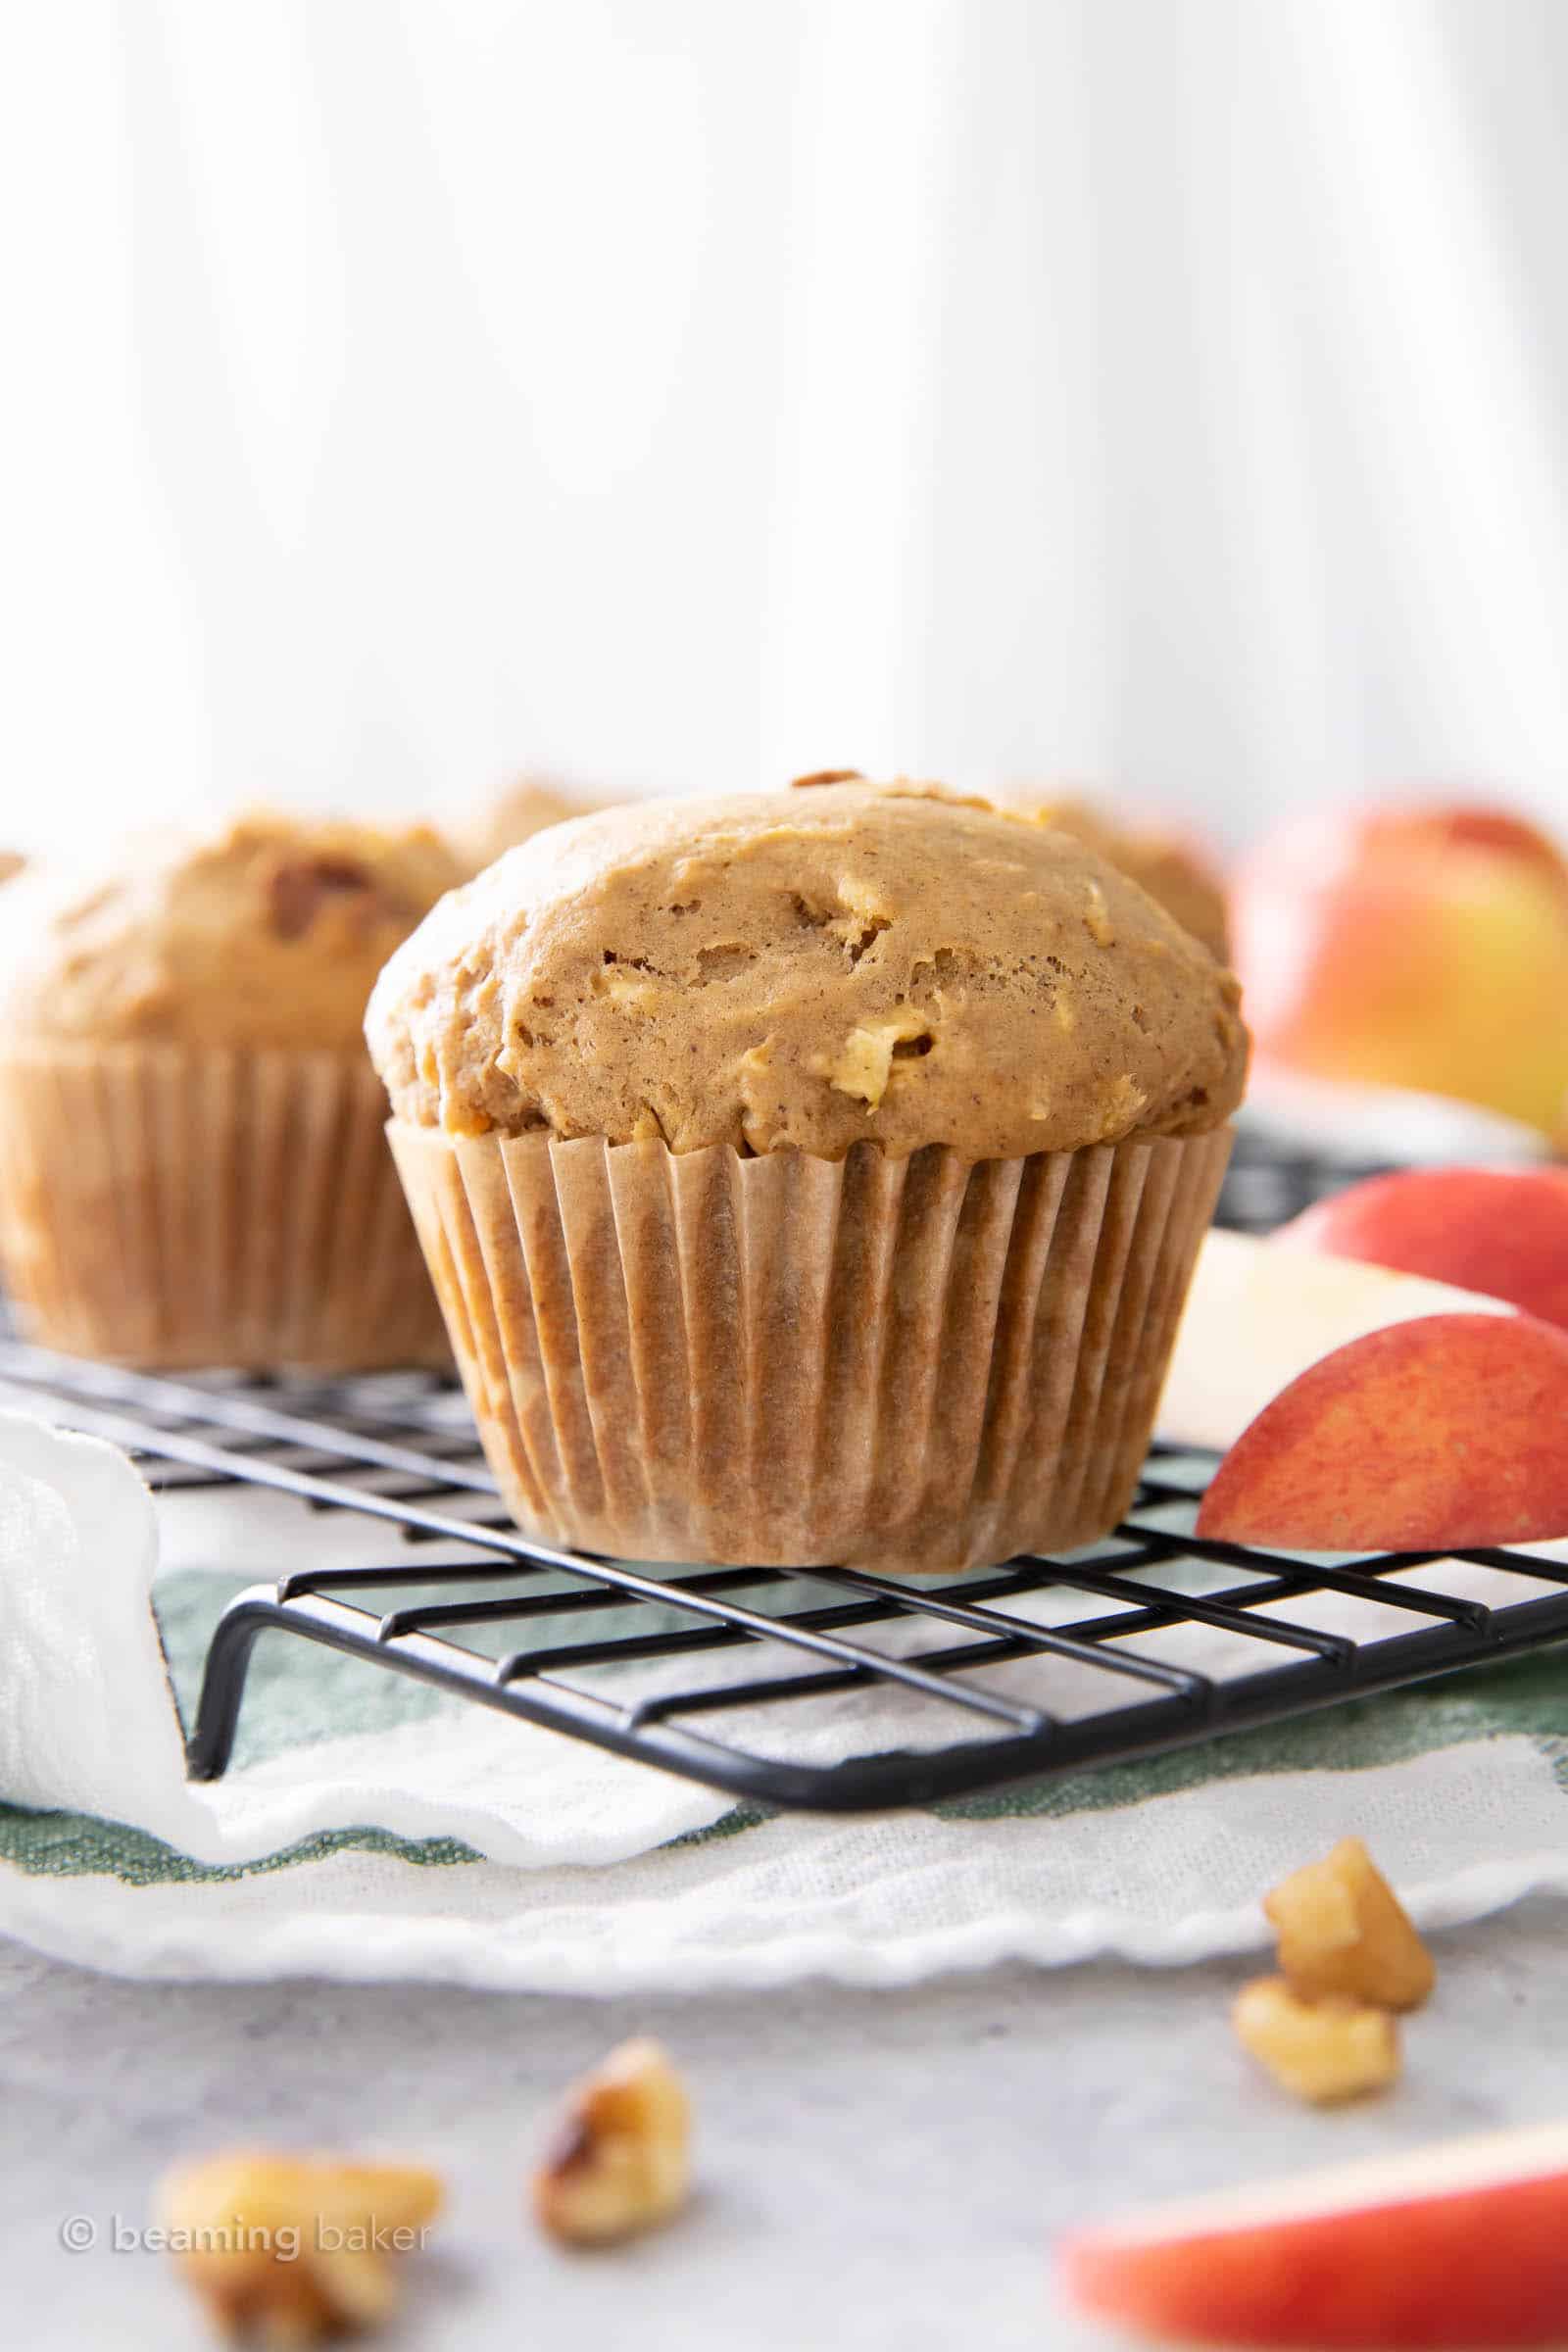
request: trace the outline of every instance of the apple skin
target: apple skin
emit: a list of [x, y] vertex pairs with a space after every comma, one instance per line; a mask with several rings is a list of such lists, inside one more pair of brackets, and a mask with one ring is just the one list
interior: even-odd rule
[[1234, 958], [1258, 1057], [1328, 1078], [1416, 1089], [1483, 1104], [1562, 1140], [1568, 1125], [1568, 865], [1545, 834], [1501, 810], [1441, 806], [1330, 811], [1298, 821], [1240, 863], [1233, 878], [1230, 909]]
[[1225, 1451], [1284, 1388], [1332, 1351], [1370, 1331], [1439, 1313], [1477, 1313], [1507, 1317], [1517, 1311], [1503, 1301], [1383, 1268], [1278, 1248], [1273, 1241], [1215, 1228], [1202, 1241], [1158, 1412], [1157, 1435], [1180, 1446]]
[[1568, 2170], [1387, 2203], [1275, 2219], [1185, 2236], [1136, 2235], [1133, 2229], [1085, 2232], [1062, 2243], [1058, 2256], [1067, 2292], [1080, 2307], [1102, 2319], [1162, 2337], [1211, 2344], [1292, 2348], [1388, 2347], [1393, 2352], [1491, 2352], [1491, 2348], [1559, 2346], [1568, 2336]]
[[1273, 1245], [1303, 1248], [1439, 1281], [1502, 1299], [1544, 1320], [1568, 1328], [1568, 1172], [1557, 1169], [1493, 1169], [1457, 1166], [1407, 1170], [1364, 1181], [1309, 1209], [1270, 1237]]
[[1339, 1348], [1295, 1380], [1249, 1425], [1221, 1462], [1197, 1514], [1197, 1534], [1203, 1538], [1317, 1551], [1443, 1550], [1545, 1540], [1568, 1535], [1568, 1334], [1533, 1317], [1441, 1314], [1388, 1326]]

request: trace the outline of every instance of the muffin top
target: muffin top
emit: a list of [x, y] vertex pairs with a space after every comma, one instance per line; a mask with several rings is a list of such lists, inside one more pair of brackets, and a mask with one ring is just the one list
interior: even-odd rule
[[[969, 796], [969, 806], [994, 806], [1003, 813], [1043, 823], [1074, 836], [1141, 885], [1222, 962], [1230, 960], [1225, 894], [1213, 873], [1181, 841], [1161, 832], [1120, 822], [1095, 806], [1045, 787], [1011, 786], [984, 796]], [[892, 795], [960, 800], [965, 797], [940, 784], [900, 777], [874, 788]], [[828, 770], [795, 779], [796, 790], [861, 778], [853, 770]]]
[[524, 778], [508, 787], [459, 829], [458, 839], [472, 870], [478, 870], [544, 828], [609, 805], [600, 797], [541, 780]]
[[1099, 853], [1145, 889], [1221, 962], [1230, 960], [1225, 894], [1212, 872], [1178, 840], [1159, 832], [1122, 824], [1086, 803], [1028, 792], [1020, 799], [1035, 819], [1071, 835]]
[[[157, 837], [130, 848], [112, 875], [41, 884], [8, 960], [0, 1001], [9, 1036], [107, 1044], [138, 1042], [243, 1048], [358, 1048], [366, 1002], [385, 958], [465, 868], [447, 845], [428, 828], [383, 830], [355, 822], [322, 822], [251, 812], [212, 839]], [[15, 889], [32, 891], [31, 876]]]
[[1236, 981], [1138, 886], [1069, 836], [955, 800], [886, 796], [865, 785], [832, 784], [810, 792], [646, 803], [592, 814], [534, 838], [440, 904], [382, 973], [366, 1023], [372, 1054], [401, 1118], [464, 1135], [546, 1128], [561, 1137], [662, 1138], [677, 1152], [724, 1143], [759, 1153], [792, 1146], [830, 1158], [868, 1139], [895, 1157], [939, 1143], [976, 1159], [1208, 1129], [1226, 1118], [1241, 1096], [1248, 1051]]

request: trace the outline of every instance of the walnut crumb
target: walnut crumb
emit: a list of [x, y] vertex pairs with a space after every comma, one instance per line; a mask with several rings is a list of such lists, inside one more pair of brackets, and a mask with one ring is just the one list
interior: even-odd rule
[[1294, 1991], [1307, 1999], [1344, 1997], [1396, 2010], [1415, 2009], [1427, 1999], [1435, 1982], [1435, 1964], [1410, 1920], [1359, 1838], [1343, 1838], [1325, 1859], [1298, 1870], [1264, 1898], [1264, 1911], [1276, 1931], [1279, 1965]]
[[1298, 1996], [1281, 1976], [1253, 1980], [1242, 1988], [1232, 2012], [1234, 2031], [1246, 2049], [1265, 2066], [1283, 2087], [1315, 2104], [1337, 2103], [1389, 2086], [1400, 2074], [1401, 2060], [1397, 2023], [1387, 2010], [1349, 2000], [1307, 2001]]
[[532, 2179], [535, 2217], [549, 2233], [564, 2242], [587, 2245], [613, 2242], [665, 2221], [685, 2202], [689, 2187], [690, 2105], [684, 2086], [662, 2048], [650, 2038], [623, 2042], [570, 2092], [551, 2148]]
[[167, 2245], [217, 2328], [229, 2337], [250, 2332], [273, 2346], [304, 2346], [385, 2322], [397, 2301], [395, 2255], [420, 2247], [444, 2198], [441, 2180], [428, 2170], [258, 2151], [234, 2151], [176, 2169], [163, 2182], [157, 2205]]

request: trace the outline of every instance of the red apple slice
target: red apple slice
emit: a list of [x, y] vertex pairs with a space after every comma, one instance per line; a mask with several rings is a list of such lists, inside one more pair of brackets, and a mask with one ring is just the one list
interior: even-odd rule
[[1220, 1464], [1197, 1516], [1200, 1537], [1314, 1550], [1403, 1551], [1512, 1544], [1568, 1536], [1568, 1334], [1529, 1316], [1443, 1315], [1393, 1325], [1341, 1347], [1292, 1382], [1242, 1434]]
[[1442, 2352], [1550, 2345], [1568, 2340], [1568, 2126], [1554, 2125], [1456, 2141], [1301, 2177], [1260, 2189], [1181, 2203], [1068, 2236], [1057, 2251], [1067, 2292], [1080, 2307], [1109, 2322], [1188, 2341], [1267, 2347], [1389, 2347], [1394, 2352]]
[[1306, 1211], [1272, 1237], [1276, 1246], [1307, 1248], [1337, 1258], [1354, 1259], [1495, 1297], [1552, 1323], [1568, 1327], [1568, 1173], [1558, 1169], [1495, 1169], [1456, 1166], [1413, 1169], [1364, 1181]]
[[1509, 1317], [1515, 1310], [1501, 1300], [1358, 1262], [1285, 1250], [1248, 1235], [1214, 1229], [1202, 1241], [1158, 1413], [1157, 1435], [1172, 1443], [1223, 1452], [1288, 1384], [1337, 1348], [1381, 1327], [1433, 1315], [1468, 1312]]

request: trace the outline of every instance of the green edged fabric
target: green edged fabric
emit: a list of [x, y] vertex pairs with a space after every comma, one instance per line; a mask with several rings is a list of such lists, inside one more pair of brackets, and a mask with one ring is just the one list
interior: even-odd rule
[[[1200, 1743], [1141, 1762], [1054, 1777], [935, 1806], [948, 1819], [1061, 1818], [1250, 1775], [1363, 1769], [1502, 1735], [1527, 1735], [1547, 1748], [1565, 1775], [1558, 1747], [1568, 1730], [1568, 1663], [1559, 1649], [1341, 1705], [1285, 1723]], [[33, 1876], [110, 1876], [133, 1886], [230, 1880], [289, 1870], [351, 1848], [391, 1856], [418, 1869], [462, 1866], [481, 1859], [474, 1849], [452, 1838], [405, 1840], [373, 1827], [319, 1834], [270, 1856], [238, 1865], [200, 1865], [144, 1833], [89, 1816], [0, 1805], [0, 1860]], [[446, 1702], [431, 1689], [313, 1644], [264, 1639], [256, 1647], [235, 1761], [250, 1764], [317, 1740], [386, 1729], [427, 1716]], [[192, 1719], [210, 1632], [240, 1580], [192, 1570], [162, 1579], [155, 1598], [172, 1681], [184, 1721]], [[740, 1805], [679, 1844], [743, 1835], [766, 1817]]]

